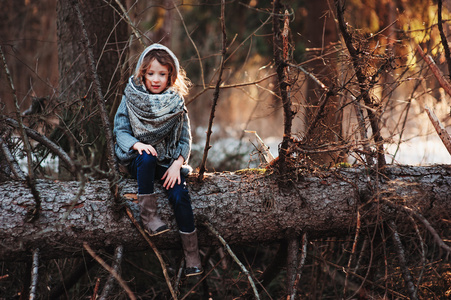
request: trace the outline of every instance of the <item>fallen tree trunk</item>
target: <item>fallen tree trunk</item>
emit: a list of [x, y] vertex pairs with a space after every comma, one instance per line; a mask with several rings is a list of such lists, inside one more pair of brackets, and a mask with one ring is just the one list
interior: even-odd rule
[[[240, 244], [273, 242], [306, 231], [312, 237], [327, 237], [353, 233], [358, 208], [366, 210], [366, 218], [381, 212], [370, 207], [382, 202], [372, 200], [385, 199], [411, 207], [424, 216], [439, 216], [443, 219], [448, 218], [451, 211], [451, 170], [449, 166], [415, 167], [387, 167], [383, 175], [373, 175], [363, 168], [338, 169], [315, 175], [303, 174], [297, 181], [280, 188], [275, 177], [251, 172], [235, 173], [207, 174], [203, 183], [196, 182], [194, 176], [188, 180], [201, 245], [211, 245], [218, 242], [202, 224], [205, 220], [209, 221], [230, 244]], [[27, 210], [34, 207], [32, 194], [22, 181], [5, 182], [0, 185], [0, 260], [23, 260], [30, 257], [33, 250], [38, 247], [43, 258], [68, 257], [82, 255], [83, 242], [87, 242], [93, 249], [111, 248], [123, 244], [126, 251], [144, 249], [148, 247], [121, 207], [114, 204], [110, 198], [108, 182], [102, 180], [87, 183], [80, 198], [75, 198], [80, 188], [80, 182], [37, 181], [37, 188], [42, 196], [42, 208], [39, 218], [32, 223], [27, 222]], [[162, 219], [168, 222], [172, 230], [166, 234], [152, 238], [160, 249], [181, 248], [176, 226], [171, 209], [162, 190], [157, 190]], [[123, 180], [121, 195], [137, 192], [136, 180]], [[137, 208], [137, 204], [127, 201], [131, 207]], [[393, 208], [387, 209], [388, 217]], [[74, 209], [66, 215], [72, 205]]]

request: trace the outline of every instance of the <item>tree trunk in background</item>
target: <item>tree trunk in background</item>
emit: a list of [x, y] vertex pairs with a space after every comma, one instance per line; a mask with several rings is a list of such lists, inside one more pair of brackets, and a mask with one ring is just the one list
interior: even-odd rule
[[[62, 114], [64, 120], [71, 120], [71, 124], [61, 123], [73, 133], [73, 139], [62, 143], [67, 151], [75, 152], [75, 156], [80, 157], [83, 162], [91, 162], [90, 153], [95, 153], [94, 162], [102, 167], [106, 166], [104, 151], [105, 143], [104, 139], [98, 139], [100, 132], [101, 122], [91, 88], [92, 80], [89, 71], [87, 57], [82, 44], [82, 33], [80, 23], [69, 0], [59, 0], [57, 7], [57, 19], [58, 53], [60, 81], [60, 101], [69, 105]], [[83, 16], [84, 24], [88, 34], [97, 66], [97, 72], [99, 76], [103, 94], [105, 98], [107, 108], [115, 106], [120, 99], [124, 85], [129, 74], [124, 64], [128, 47], [128, 36], [127, 25], [105, 1], [91, 0], [87, 1], [77, 1]], [[117, 6], [114, 1], [110, 1], [112, 6]]]
[[154, 12], [154, 20], [155, 26], [149, 34], [150, 38], [153, 42], [162, 44], [172, 48], [171, 42], [175, 39], [172, 35], [172, 31], [173, 15], [175, 11], [173, 8], [175, 2], [168, 0], [163, 0], [162, 6], [155, 7]]
[[[56, 46], [56, 25], [54, 21], [56, 16], [56, 2], [52, 0], [34, 0], [24, 1], [15, 0], [13, 1], [1, 1], [0, 20], [0, 43], [5, 54], [7, 63], [13, 79], [21, 110], [25, 110], [30, 106], [31, 96], [40, 97], [54, 97], [54, 88], [58, 85]], [[2, 66], [0, 70], [0, 106], [0, 111], [4, 114], [15, 112], [15, 108], [10, 86]]]
[[[103, 92], [106, 100], [110, 103], [115, 94], [117, 87], [121, 84], [120, 79], [122, 65], [124, 61], [124, 56], [127, 50], [128, 34], [127, 24], [121, 20], [111, 7], [102, 1], [94, 0], [77, 1], [82, 12], [86, 28], [93, 50], [95, 60], [98, 61], [97, 70], [100, 77]], [[60, 0], [57, 7], [58, 43], [58, 49], [59, 69], [61, 86], [60, 89], [60, 96], [64, 99], [72, 99], [81, 98], [87, 95], [91, 84], [91, 78], [86, 78], [87, 66], [87, 60], [81, 42], [81, 29], [79, 21], [70, 4], [69, 0]], [[111, 1], [111, 5], [116, 6], [116, 10], [121, 10], [115, 5], [115, 1]]]
[[[308, 55], [307, 59], [325, 54], [331, 50], [330, 45], [338, 41], [338, 36], [332, 12], [330, 12], [327, 0], [319, 0], [315, 1], [306, 1], [307, 17], [305, 30], [302, 35], [306, 38], [305, 44], [307, 48], [311, 48], [311, 55]], [[314, 146], [339, 141], [338, 135], [342, 135], [342, 113], [338, 110], [340, 106], [340, 97], [333, 96], [328, 98], [328, 101], [324, 108], [322, 115], [321, 120], [306, 138], [308, 146]], [[336, 82], [339, 71], [335, 61], [336, 52], [332, 56], [329, 55], [311, 62], [306, 65], [308, 70], [329, 88]], [[308, 81], [308, 90], [306, 94], [307, 107], [305, 112], [306, 126], [308, 128], [315, 118], [319, 110], [319, 105], [324, 98], [325, 91], [318, 93], [319, 89], [318, 84], [309, 78]], [[320, 164], [328, 164], [336, 162], [338, 158], [337, 154], [315, 154], [310, 156], [312, 160]]]
[[[368, 174], [366, 169], [338, 169], [333, 172], [320, 174], [316, 176], [308, 175], [293, 184], [292, 189], [283, 191], [278, 188], [276, 177], [250, 173], [240, 174], [233, 173], [207, 174], [204, 182], [200, 183], [193, 177], [188, 178], [190, 193], [201, 245], [217, 244], [217, 240], [202, 224], [207, 219], [231, 245], [275, 242], [307, 232], [311, 239], [347, 235], [354, 231], [357, 211], [371, 224], [376, 216], [378, 221], [395, 217], [401, 223], [409, 218], [403, 212], [383, 205], [384, 199], [410, 207], [427, 218], [433, 225], [450, 218], [451, 206], [451, 169], [447, 166], [425, 167], [387, 167], [384, 179], [379, 181]], [[25, 260], [34, 248], [39, 247], [42, 256], [47, 258], [82, 255], [83, 242], [87, 242], [94, 249], [104, 249], [122, 245], [129, 251], [147, 249], [148, 246], [123, 211], [114, 206], [109, 194], [108, 181], [94, 181], [87, 183], [80, 198], [75, 199], [81, 183], [71, 182], [38, 181], [37, 188], [42, 194], [42, 209], [39, 219], [32, 223], [26, 222], [28, 208], [33, 207], [33, 196], [23, 182], [6, 182], [0, 185], [0, 227], [0, 260]], [[151, 239], [162, 249], [180, 248], [180, 242], [172, 210], [163, 191], [159, 188], [157, 192], [161, 218], [170, 225], [171, 231], [163, 235]], [[126, 181], [122, 193], [137, 193], [136, 181]], [[71, 204], [74, 208], [67, 218], [63, 219]], [[378, 189], [381, 200], [377, 201], [374, 190]]]

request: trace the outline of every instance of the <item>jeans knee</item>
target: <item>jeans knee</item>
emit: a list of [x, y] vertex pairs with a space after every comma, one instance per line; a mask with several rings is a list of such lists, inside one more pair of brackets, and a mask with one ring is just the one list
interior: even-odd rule
[[170, 192], [169, 197], [170, 202], [176, 207], [183, 206], [181, 207], [191, 206], [191, 200], [187, 189], [185, 188], [179, 187], [181, 188], [174, 189]]
[[145, 152], [143, 152], [138, 158], [138, 166], [141, 167], [154, 167], [156, 166], [157, 158], [154, 156]]

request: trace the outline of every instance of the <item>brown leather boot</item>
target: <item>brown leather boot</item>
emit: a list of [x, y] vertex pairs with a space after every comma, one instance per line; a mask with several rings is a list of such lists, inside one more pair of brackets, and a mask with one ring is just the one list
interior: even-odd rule
[[199, 254], [197, 233], [196, 228], [193, 232], [189, 233], [179, 231], [180, 233], [185, 259], [185, 276], [192, 276], [199, 275], [203, 273], [203, 271]]
[[142, 222], [144, 226], [144, 230], [150, 235], [153, 236], [161, 234], [169, 230], [168, 226], [158, 217], [157, 212], [157, 199], [155, 194], [144, 194], [142, 195], [138, 195], [138, 201]]

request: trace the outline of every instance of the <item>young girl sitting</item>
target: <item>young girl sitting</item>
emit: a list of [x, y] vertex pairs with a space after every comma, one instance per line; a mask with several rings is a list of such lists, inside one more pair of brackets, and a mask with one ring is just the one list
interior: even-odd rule
[[130, 77], [114, 121], [114, 132], [116, 139], [116, 155], [122, 164], [127, 166], [130, 173], [138, 181], [138, 199], [142, 221], [146, 231], [151, 235], [161, 234], [169, 230], [168, 226], [157, 216], [157, 199], [154, 193], [154, 180], [161, 180], [173, 209], [181, 237], [185, 258], [185, 276], [200, 275], [203, 271], [201, 265], [198, 248], [198, 242], [191, 202], [185, 182], [185, 176], [192, 170], [187, 163], [191, 149], [191, 136], [189, 120], [183, 97], [188, 91], [188, 80], [180, 67], [178, 59], [171, 50], [161, 44], [153, 44], [145, 49], [139, 58], [134, 75]]

